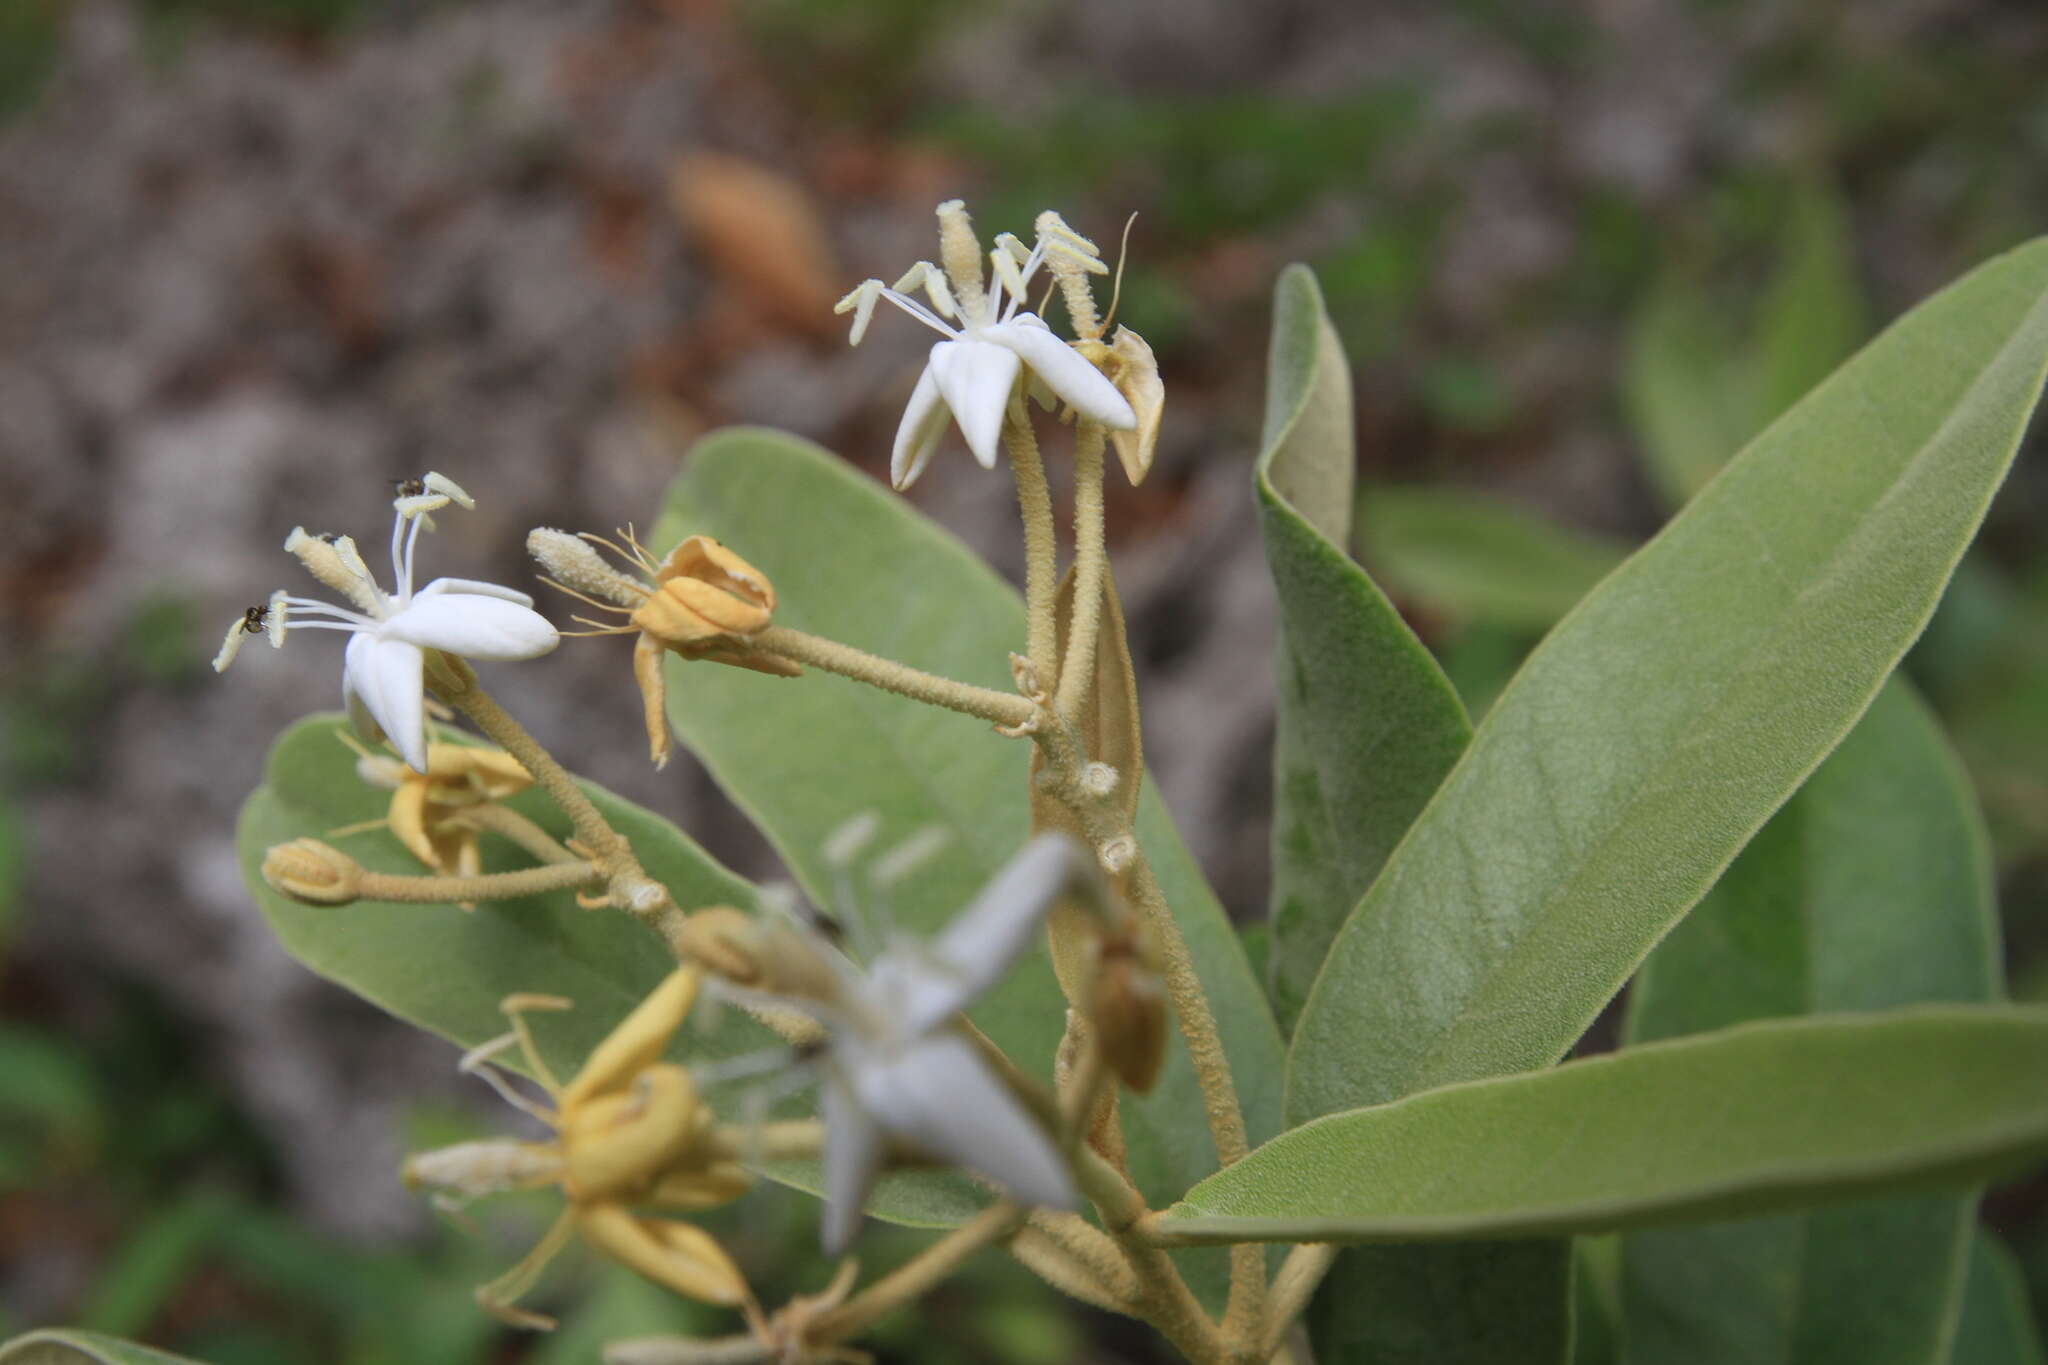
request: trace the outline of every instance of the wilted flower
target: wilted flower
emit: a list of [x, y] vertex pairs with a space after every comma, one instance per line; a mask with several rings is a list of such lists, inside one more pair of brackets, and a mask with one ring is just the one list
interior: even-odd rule
[[428, 767], [425, 733], [424, 674], [425, 650], [432, 649], [471, 659], [495, 661], [533, 658], [553, 650], [559, 639], [553, 626], [532, 610], [532, 599], [521, 592], [477, 580], [441, 578], [414, 592], [414, 549], [428, 514], [453, 502], [468, 508], [473, 500], [450, 479], [433, 473], [407, 487], [394, 502], [391, 554], [395, 586], [389, 595], [378, 585], [352, 540], [344, 536], [316, 536], [296, 527], [284, 544], [318, 580], [351, 602], [353, 609], [280, 591], [232, 625], [213, 666], [224, 671], [250, 634], [265, 633], [275, 648], [294, 629], [333, 629], [350, 633], [343, 676], [343, 696], [354, 729], [372, 743], [388, 738], [408, 765], [419, 771]]
[[356, 768], [364, 782], [393, 792], [384, 825], [423, 865], [441, 875], [474, 876], [482, 871], [478, 828], [453, 819], [465, 808], [509, 798], [532, 786], [533, 779], [515, 758], [501, 749], [476, 745], [430, 742], [424, 772], [381, 755], [361, 753]]
[[[1014, 235], [1001, 234], [989, 256], [994, 280], [984, 277], [979, 243], [961, 200], [939, 204], [942, 270], [928, 262], [917, 262], [892, 288], [873, 278], [840, 300], [836, 312], [855, 311], [851, 342], [861, 341], [878, 298], [888, 300], [948, 338], [934, 345], [896, 433], [891, 462], [891, 482], [901, 490], [917, 480], [935, 448], [950, 411], [977, 459], [985, 468], [993, 468], [1003, 421], [1015, 386], [1027, 367], [1031, 376], [1081, 414], [1114, 430], [1134, 430], [1138, 421], [1129, 403], [1091, 362], [1053, 333], [1036, 314], [1023, 310], [1030, 281], [1052, 247], [1044, 237], [1028, 251]], [[929, 309], [909, 295], [921, 286], [930, 302]]]
[[[528, 536], [528, 550], [550, 575], [546, 581], [595, 608], [624, 615], [625, 621], [609, 623], [576, 618], [592, 634], [638, 634], [633, 667], [642, 696], [650, 753], [657, 766], [666, 765], [672, 748], [665, 710], [664, 651], [692, 659], [708, 659], [780, 676], [795, 676], [802, 671], [796, 663], [751, 647], [749, 640], [770, 624], [776, 600], [773, 586], [763, 574], [714, 539], [700, 535], [687, 537], [659, 562], [627, 531], [624, 546], [592, 536], [536, 527]], [[602, 544], [651, 577], [651, 584], [614, 570], [591, 546]]]
[[[660, 1285], [705, 1302], [754, 1310], [747, 1283], [714, 1238], [692, 1224], [635, 1213], [637, 1205], [695, 1211], [731, 1201], [751, 1186], [751, 1177], [734, 1162], [715, 1156], [706, 1140], [713, 1122], [686, 1068], [658, 1060], [695, 1000], [702, 971], [688, 966], [676, 970], [599, 1045], [569, 1084], [558, 1083], [536, 1050], [522, 1016], [524, 1010], [568, 1008], [569, 1001], [543, 996], [515, 996], [504, 1002], [515, 1032], [470, 1054], [463, 1064], [487, 1078], [509, 1101], [549, 1123], [557, 1135], [548, 1143], [502, 1140], [465, 1143], [408, 1158], [403, 1174], [408, 1187], [433, 1189], [445, 1203], [504, 1191], [560, 1185], [567, 1202], [563, 1212], [533, 1250], [507, 1273], [476, 1291], [479, 1304], [507, 1322], [546, 1329], [553, 1320], [513, 1306], [573, 1235], [579, 1232], [594, 1246]], [[552, 1112], [526, 1101], [485, 1065], [488, 1056], [515, 1042], [522, 1046], [529, 1070], [554, 1101]]]

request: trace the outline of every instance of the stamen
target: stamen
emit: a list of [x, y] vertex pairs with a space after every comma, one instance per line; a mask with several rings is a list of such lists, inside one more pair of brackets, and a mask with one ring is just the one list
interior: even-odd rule
[[413, 571], [417, 540], [427, 519], [422, 516], [412, 518], [405, 540], [402, 569], [397, 570], [398, 581], [397, 586], [399, 603], [408, 604], [412, 597], [414, 576]]
[[916, 301], [890, 289], [882, 289], [878, 295], [949, 338], [958, 338], [962, 330], [949, 325]]
[[850, 310], [856, 312], [849, 338], [849, 346], [858, 346], [872, 318], [877, 291], [883, 288], [883, 282], [876, 278], [870, 278], [851, 291], [834, 306], [834, 315], [842, 315]]
[[963, 323], [988, 323], [991, 319], [982, 278], [982, 252], [962, 200], [954, 199], [940, 204], [936, 210], [940, 225], [941, 261], [950, 280]]
[[268, 601], [263, 618], [265, 633], [272, 648], [281, 648], [284, 642], [290, 596], [282, 589], [273, 592]]
[[921, 286], [931, 301], [934, 312], [942, 319], [959, 317], [958, 305], [947, 286], [944, 274], [929, 262], [919, 260], [892, 287], [896, 293], [907, 295]]
[[505, 1034], [479, 1045], [463, 1055], [458, 1064], [458, 1071], [477, 1076], [491, 1086], [505, 1102], [540, 1120], [551, 1128], [556, 1126], [556, 1116], [516, 1090], [489, 1060], [497, 1054], [519, 1045], [519, 1035], [515, 1032]]
[[239, 653], [248, 634], [246, 628], [247, 616], [238, 616], [230, 627], [217, 654], [212, 661], [212, 669], [218, 673], [225, 672]]
[[421, 481], [429, 492], [442, 494], [466, 510], [474, 510], [475, 504], [473, 497], [451, 479], [436, 472], [428, 472]]

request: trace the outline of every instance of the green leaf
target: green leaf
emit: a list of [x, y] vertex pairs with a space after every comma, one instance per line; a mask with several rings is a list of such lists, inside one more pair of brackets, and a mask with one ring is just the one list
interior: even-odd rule
[[1981, 1228], [1973, 1239], [1961, 1310], [1948, 1365], [2042, 1365], [2047, 1360], [2028, 1300], [2025, 1283], [2011, 1253], [1995, 1236]]
[[1176, 1240], [1429, 1241], [1595, 1232], [1804, 1209], [1882, 1192], [1967, 1185], [2048, 1154], [2048, 1010], [1995, 1006], [1923, 1006], [1889, 1013], [1770, 1021], [1628, 1049], [1539, 1071], [1447, 1086], [1384, 1105], [1334, 1114], [1295, 1128], [1196, 1186], [1158, 1224]]
[[[927, 935], [946, 923], [1027, 836], [1026, 746], [969, 717], [936, 710], [820, 672], [779, 680], [731, 668], [675, 661], [670, 670], [670, 713], [679, 736], [768, 836], [809, 895], [829, 905], [835, 882], [821, 849], [830, 832], [866, 809], [881, 816], [878, 850], [934, 825], [950, 834], [949, 843], [913, 877], [890, 890], [888, 913], [900, 929]], [[813, 444], [767, 429], [737, 429], [710, 436], [692, 451], [651, 545], [665, 546], [684, 533], [712, 534], [761, 569], [777, 586], [777, 622], [818, 632], [911, 665], [982, 686], [1009, 689], [1008, 655], [1025, 637], [1017, 594], [955, 538], [872, 481]], [[1148, 782], [1139, 807], [1138, 832], [1213, 1002], [1254, 1140], [1277, 1130], [1281, 1042], [1235, 934]], [[1156, 1090], [1122, 1101], [1133, 1173], [1149, 1197], [1163, 1202], [1215, 1167], [1192, 1068], [1176, 1036]], [[971, 1017], [1019, 1066], [1045, 1076], [1063, 1028], [1064, 1004], [1041, 949], [983, 999]], [[956, 1219], [956, 1204], [933, 1213]]]
[[1264, 442], [1255, 473], [1255, 490], [1269, 566], [1280, 602], [1270, 987], [1283, 1027], [1292, 1026], [1336, 931], [1470, 738], [1470, 725], [1448, 680], [1384, 595], [1347, 553], [1353, 498], [1353, 430], [1349, 369], [1312, 272], [1292, 265], [1276, 285]]
[[1367, 489], [1358, 500], [1359, 527], [1355, 538], [1361, 555], [1394, 591], [1447, 615], [1539, 632], [1548, 630], [1629, 553], [1627, 546], [1617, 541], [1563, 528], [1522, 507], [1480, 494], [1440, 487], [1390, 486]]
[[1289, 1114], [1295, 1121], [1452, 1082], [1548, 1065], [1564, 1053], [1659, 939], [1701, 897], [1752, 834], [1848, 730], [1922, 627], [2008, 465], [2048, 366], [2048, 240], [1998, 258], [1914, 310], [1760, 437], [1652, 541], [1585, 598], [1532, 655], [1337, 938], [1295, 1032], [1289, 1063]]
[[[245, 881], [284, 946], [306, 966], [394, 1015], [467, 1048], [506, 1032], [501, 999], [518, 991], [560, 995], [574, 1002], [573, 1010], [534, 1017], [543, 1057], [561, 1074], [573, 1074], [591, 1050], [675, 965], [657, 933], [621, 912], [581, 910], [569, 891], [465, 910], [458, 907], [361, 902], [342, 907], [305, 906], [273, 892], [259, 876], [265, 849], [295, 837], [328, 838], [331, 831], [383, 817], [390, 793], [366, 785], [355, 775], [355, 756], [341, 741], [347, 722], [335, 713], [310, 716], [279, 736], [269, 756], [264, 783], [245, 802], [237, 834]], [[644, 865], [687, 908], [722, 903], [752, 909], [757, 894], [666, 820], [586, 782], [584, 789], [615, 829], [627, 836]], [[717, 1056], [766, 1045], [774, 1036], [727, 1010], [716, 1030], [685, 1029], [674, 1050], [680, 1060]], [[330, 840], [373, 871], [416, 874], [423, 870], [389, 833], [380, 829]], [[506, 803], [561, 839], [570, 836], [569, 822], [535, 789]], [[484, 840], [486, 872], [531, 865], [531, 859], [498, 840]]]
[[0, 1365], [201, 1365], [187, 1358], [99, 1333], [65, 1329], [49, 1329], [26, 1334], [0, 1346]]
[[[1987, 841], [1966, 779], [1929, 711], [1897, 678], [1799, 792], [1767, 823], [1719, 883], [1649, 958], [1631, 990], [1630, 1041], [1649, 1041], [1760, 1018], [1997, 998], [1999, 948]], [[1626, 1239], [1625, 1316], [1628, 1359], [1660, 1363], [1843, 1362], [1940, 1365], [1962, 1279], [1976, 1198], [1970, 1194], [1921, 1196], [1767, 1220], [1635, 1234]]]

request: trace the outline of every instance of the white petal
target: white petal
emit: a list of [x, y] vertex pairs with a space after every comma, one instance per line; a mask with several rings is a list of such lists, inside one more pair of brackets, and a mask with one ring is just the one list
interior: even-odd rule
[[410, 643], [364, 634], [354, 636], [348, 649], [344, 681], [345, 692], [351, 689], [377, 726], [409, 766], [419, 773], [427, 771], [422, 674], [424, 659], [421, 649]]
[[529, 608], [497, 596], [450, 590], [430, 596], [416, 596], [411, 605], [385, 622], [379, 634], [385, 639], [441, 650], [467, 658], [491, 661], [529, 659], [552, 651], [560, 639], [550, 622]]
[[890, 1135], [932, 1157], [983, 1173], [1025, 1203], [1073, 1208], [1077, 1199], [1066, 1166], [1048, 1133], [1007, 1088], [991, 1073], [972, 1043], [955, 1032], [941, 1030], [889, 1059], [847, 1069], [847, 1077], [870, 1118]]
[[[928, 368], [976, 458], [986, 468], [994, 468], [1003, 420], [1020, 367], [1018, 351], [971, 337], [936, 344], [931, 350]], [[990, 328], [977, 335], [989, 335], [998, 329]]]
[[1013, 350], [1049, 388], [1083, 415], [1117, 431], [1136, 428], [1136, 417], [1127, 401], [1097, 368], [1030, 314], [1019, 314], [1013, 321], [981, 330], [979, 337]]
[[826, 1254], [835, 1256], [843, 1253], [858, 1228], [866, 1198], [878, 1170], [882, 1152], [882, 1135], [838, 1073], [828, 1071], [821, 1086], [821, 1104], [825, 1127], [824, 1175], [826, 1207], [822, 1223], [822, 1241]]
[[921, 474], [942, 435], [948, 414], [931, 369], [929, 365], [921, 374], [899, 426], [891, 458], [891, 483], [898, 491], [909, 487]]
[[466, 593], [495, 597], [529, 607], [533, 606], [533, 598], [520, 591], [485, 581], [460, 578], [444, 577], [435, 579], [415, 594], [415, 602], [420, 598], [448, 592]]
[[[1037, 837], [1000, 869], [973, 902], [960, 912], [929, 947], [930, 969], [920, 974], [920, 990], [902, 995], [905, 1026], [912, 1034], [928, 1030], [996, 984], [1033, 945], [1044, 916], [1078, 875], [1086, 875], [1086, 855], [1066, 835], [1048, 834]], [[875, 963], [875, 976], [881, 979], [888, 962]], [[930, 987], [943, 981], [944, 990]]]
[[367, 655], [374, 643], [373, 637], [367, 634], [351, 635], [345, 654], [343, 681], [343, 701], [352, 727], [366, 743], [381, 744], [385, 736], [357, 683], [358, 676], [367, 669]]

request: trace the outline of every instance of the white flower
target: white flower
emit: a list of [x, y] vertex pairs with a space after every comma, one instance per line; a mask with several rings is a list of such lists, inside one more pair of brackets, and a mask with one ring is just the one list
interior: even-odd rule
[[[939, 204], [943, 272], [928, 262], [918, 262], [891, 288], [871, 278], [840, 301], [836, 312], [856, 311], [851, 338], [858, 345], [872, 316], [876, 298], [886, 299], [949, 338], [934, 345], [899, 426], [892, 453], [891, 480], [896, 489], [906, 488], [921, 474], [943, 431], [949, 411], [958, 422], [974, 456], [986, 469], [994, 466], [1005, 412], [1020, 376], [1028, 366], [1029, 375], [1083, 416], [1119, 431], [1134, 430], [1138, 421], [1129, 403], [1091, 362], [1053, 333], [1035, 313], [1021, 310], [1032, 275], [1061, 242], [1043, 237], [1029, 251], [1011, 234], [1002, 234], [989, 255], [994, 277], [985, 288], [979, 244], [960, 200]], [[908, 295], [921, 286], [928, 295], [930, 309]]]
[[265, 633], [276, 648], [293, 629], [329, 629], [350, 632], [343, 675], [343, 699], [355, 730], [372, 743], [388, 738], [405, 762], [418, 773], [428, 770], [423, 677], [426, 650], [434, 649], [471, 659], [495, 661], [533, 658], [552, 651], [560, 639], [553, 625], [534, 611], [530, 596], [492, 583], [443, 577], [413, 591], [415, 543], [430, 514], [453, 503], [469, 508], [474, 502], [450, 479], [431, 473], [424, 480], [407, 484], [395, 500], [390, 550], [396, 589], [388, 594], [378, 585], [350, 537], [317, 536], [295, 527], [284, 545], [324, 584], [349, 600], [352, 609], [280, 591], [231, 627], [213, 667], [224, 671], [248, 634]]
[[1048, 910], [1060, 897], [1099, 895], [1093, 869], [1079, 845], [1062, 834], [1047, 834], [1033, 840], [996, 874], [976, 899], [934, 940], [893, 942], [863, 974], [835, 950], [817, 944], [836, 978], [832, 1000], [788, 1000], [818, 1017], [831, 1030], [823, 1061], [825, 1248], [835, 1254], [850, 1242], [870, 1187], [892, 1146], [981, 1173], [1024, 1203], [1072, 1209], [1078, 1202], [1066, 1159], [1044, 1124], [996, 1073], [975, 1042], [956, 1022], [958, 1014], [1005, 975], [1031, 945]]

